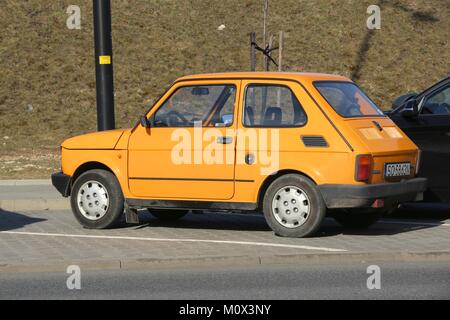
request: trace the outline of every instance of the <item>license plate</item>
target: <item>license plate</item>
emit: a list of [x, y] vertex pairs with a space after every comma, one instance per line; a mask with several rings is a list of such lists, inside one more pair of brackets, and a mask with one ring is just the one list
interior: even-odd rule
[[391, 178], [406, 177], [411, 175], [411, 165], [408, 161], [408, 163], [386, 163], [385, 166], [385, 177], [387, 178]]

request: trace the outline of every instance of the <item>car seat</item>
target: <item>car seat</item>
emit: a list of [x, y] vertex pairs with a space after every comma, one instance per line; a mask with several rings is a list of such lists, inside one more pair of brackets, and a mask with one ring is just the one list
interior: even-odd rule
[[264, 117], [263, 125], [266, 126], [281, 126], [282, 122], [282, 109], [278, 107], [268, 107], [266, 110]]

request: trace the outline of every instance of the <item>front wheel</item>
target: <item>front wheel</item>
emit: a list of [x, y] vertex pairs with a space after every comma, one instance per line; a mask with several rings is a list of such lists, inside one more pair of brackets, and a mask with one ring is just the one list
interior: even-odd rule
[[313, 181], [301, 175], [293, 174], [288, 174], [277, 179], [269, 186], [265, 194], [263, 202], [263, 210], [265, 218], [268, 224], [277, 235], [285, 237], [306, 237], [312, 235], [320, 226], [326, 214], [326, 207], [322, 197]]
[[119, 183], [116, 177], [109, 171], [98, 169], [85, 172], [77, 178], [72, 188], [71, 201], [72, 210], [79, 223], [86, 228], [93, 229], [104, 229], [111, 228], [117, 225], [124, 212], [124, 197]]

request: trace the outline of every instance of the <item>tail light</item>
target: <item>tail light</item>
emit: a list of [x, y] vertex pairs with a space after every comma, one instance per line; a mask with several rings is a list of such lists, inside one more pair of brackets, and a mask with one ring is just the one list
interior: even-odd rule
[[372, 156], [370, 155], [358, 155], [356, 158], [356, 172], [355, 177], [356, 181], [363, 182], [364, 182], [368, 181], [371, 175], [372, 165]]

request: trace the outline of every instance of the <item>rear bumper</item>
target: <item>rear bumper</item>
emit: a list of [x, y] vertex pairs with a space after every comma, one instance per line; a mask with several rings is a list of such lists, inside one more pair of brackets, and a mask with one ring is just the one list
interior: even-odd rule
[[71, 177], [62, 173], [63, 172], [58, 172], [60, 173], [55, 173], [51, 175], [51, 178], [53, 186], [61, 193], [63, 197], [69, 197], [70, 195], [70, 191]]
[[378, 199], [383, 199], [388, 203], [398, 203], [414, 201], [427, 189], [427, 178], [415, 178], [397, 183], [388, 183], [368, 185], [320, 185], [319, 189], [328, 208], [332, 209], [337, 208], [348, 208], [369, 207]]

